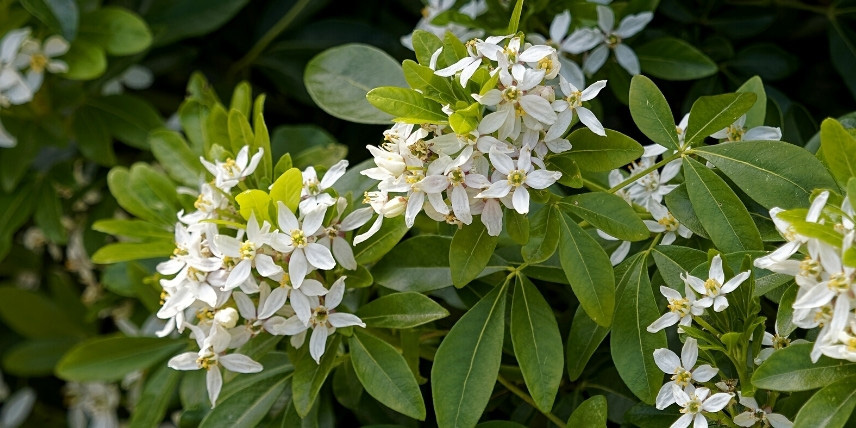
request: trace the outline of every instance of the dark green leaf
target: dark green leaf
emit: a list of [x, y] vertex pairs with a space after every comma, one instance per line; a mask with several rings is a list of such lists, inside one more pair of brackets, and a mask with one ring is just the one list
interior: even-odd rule
[[5, 325], [22, 336], [37, 339], [71, 337], [81, 337], [84, 333], [82, 327], [70, 319], [66, 313], [52, 301], [39, 294], [33, 292], [11, 287], [0, 287], [0, 313]]
[[143, 428], [159, 425], [163, 420], [169, 405], [182, 374], [180, 371], [174, 370], [165, 365], [162, 365], [151, 372], [146, 378], [139, 400], [136, 404], [130, 418], [129, 424], [129, 428]]
[[102, 47], [110, 55], [129, 55], [141, 52], [148, 48], [152, 41], [152, 36], [144, 20], [134, 13], [120, 7], [104, 6], [82, 17], [79, 32], [79, 37]]
[[850, 376], [836, 381], [815, 393], [801, 408], [794, 421], [794, 427], [815, 427], [836, 428], [845, 427], [856, 404], [856, 376]]
[[80, 382], [95, 381], [118, 381], [131, 372], [145, 369], [178, 353], [187, 343], [183, 340], [178, 340], [144, 337], [128, 337], [114, 336], [112, 337], [98, 337], [87, 340], [77, 345], [63, 357], [56, 368], [56, 375], [64, 380]]
[[193, 153], [185, 139], [177, 132], [165, 129], [159, 129], [152, 132], [149, 137], [149, 143], [153, 153], [163, 167], [169, 174], [174, 179], [185, 185], [194, 188], [198, 187], [204, 180], [206, 174], [199, 157]]
[[146, 17], [156, 35], [156, 44], [160, 46], [189, 37], [204, 35], [218, 28], [227, 22], [247, 4], [250, 0], [220, 0], [213, 2], [206, 0], [175, 0], [166, 3], [164, 7], [154, 8]]
[[589, 318], [582, 307], [578, 307], [575, 313], [568, 336], [566, 352], [568, 377], [573, 381], [577, 380], [580, 376], [591, 357], [609, 332], [609, 328], [600, 326]]
[[757, 388], [779, 391], [801, 391], [819, 388], [830, 384], [835, 381], [844, 377], [856, 375], [856, 363], [833, 359], [822, 355], [815, 364], [810, 360], [810, 353], [814, 344], [810, 343], [801, 344], [793, 344], [787, 347], [776, 351], [755, 371], [752, 377], [752, 383]]
[[456, 232], [451, 242], [449, 253], [449, 264], [453, 284], [458, 287], [462, 287], [479, 276], [488, 264], [498, 241], [498, 237], [489, 235], [486, 227], [479, 221], [464, 226]]
[[718, 70], [717, 65], [703, 53], [688, 43], [678, 38], [664, 37], [650, 41], [635, 49], [643, 72], [652, 76], [668, 80], [695, 80], [715, 74]]
[[632, 77], [629, 95], [629, 102], [630, 112], [634, 122], [641, 131], [651, 140], [673, 150], [677, 150], [679, 145], [677, 129], [671, 109], [666, 99], [654, 82], [642, 75]]
[[530, 239], [521, 250], [525, 261], [531, 264], [539, 263], [550, 258], [555, 252], [558, 245], [560, 233], [560, 220], [561, 212], [553, 205], [547, 205], [536, 212], [532, 217], [530, 235]]
[[413, 292], [406, 292], [402, 293], [396, 293], [381, 297], [360, 307], [356, 313], [368, 327], [401, 329], [415, 327], [448, 316], [449, 312], [429, 297]]
[[746, 112], [746, 121], [744, 125], [747, 129], [765, 124], [767, 98], [763, 83], [759, 76], [753, 76], [738, 88], [736, 92], [750, 92], [756, 94], [756, 101], [752, 107]]
[[549, 156], [548, 159], [559, 157], [566, 157], [575, 161], [581, 170], [599, 172], [606, 172], [625, 165], [639, 158], [643, 152], [642, 146], [631, 138], [616, 131], [605, 129], [606, 137], [602, 137], [594, 133], [587, 128], [580, 128], [570, 134], [568, 138], [573, 147], [571, 150], [558, 155]]
[[599, 427], [606, 427], [607, 419], [607, 401], [604, 395], [596, 395], [586, 400], [577, 407], [571, 415], [567, 423], [568, 427], [582, 427], [582, 426], [594, 428]]
[[689, 123], [687, 127], [685, 141], [687, 145], [694, 145], [710, 135], [719, 131], [731, 125], [752, 107], [757, 98], [754, 93], [732, 93], [713, 96], [704, 96], [695, 101], [690, 111]]
[[305, 417], [312, 408], [327, 377], [332, 370], [339, 362], [336, 355], [342, 335], [338, 334], [327, 340], [326, 351], [318, 363], [309, 356], [308, 345], [301, 350], [299, 358], [294, 359], [295, 371], [292, 384], [293, 401], [296, 411], [301, 417]]
[[616, 195], [602, 192], [594, 192], [575, 195], [565, 198], [558, 206], [567, 212], [574, 214], [589, 222], [593, 226], [612, 236], [621, 240], [632, 241], [638, 241], [646, 239], [650, 236], [650, 232], [634, 210], [624, 199]]
[[[375, 234], [365, 241], [354, 246], [354, 257], [358, 264], [369, 264], [378, 261], [388, 253], [401, 239], [407, 233], [408, 229], [405, 223], [403, 215], [395, 218], [385, 219], [380, 229]], [[359, 229], [358, 233], [364, 233], [371, 225], [367, 224]]]
[[382, 259], [372, 268], [372, 274], [376, 282], [385, 287], [400, 291], [406, 291], [423, 292], [447, 287], [452, 285], [452, 278], [448, 262], [441, 254], [448, 254], [452, 242], [448, 237], [424, 235], [415, 237], [402, 242], [389, 252], [389, 256]]
[[561, 226], [561, 236], [564, 244], [559, 247], [559, 255], [562, 267], [574, 293], [589, 317], [600, 325], [606, 327], [611, 324], [615, 305], [615, 286], [612, 265], [607, 255], [597, 242], [568, 216], [563, 214]]

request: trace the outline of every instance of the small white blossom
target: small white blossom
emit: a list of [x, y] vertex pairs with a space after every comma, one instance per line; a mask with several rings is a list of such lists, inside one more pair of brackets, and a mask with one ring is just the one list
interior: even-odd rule
[[684, 414], [669, 428], [687, 428], [692, 422], [695, 428], [703, 428], [708, 426], [707, 421], [702, 412], [718, 412], [728, 405], [734, 394], [726, 393], [719, 393], [711, 395], [708, 388], [695, 388], [691, 385], [687, 386], [685, 390], [676, 385], [673, 385], [673, 393], [676, 403], [681, 407], [680, 412]]
[[705, 308], [713, 306], [714, 312], [720, 312], [726, 309], [729, 305], [725, 295], [733, 291], [750, 276], [751, 271], [741, 272], [726, 282], [721, 257], [718, 253], [712, 260], [709, 270], [709, 277], [706, 281], [688, 274], [682, 275], [682, 279], [691, 287], [702, 296], [698, 301], [698, 305]]
[[794, 424], [784, 416], [777, 413], [773, 413], [769, 407], [762, 408], [753, 397], [745, 397], [738, 391], [739, 403], [747, 408], [746, 411], [735, 416], [733, 420], [736, 425], [743, 427], [753, 427], [756, 423], [760, 423], [764, 426], [771, 426], [774, 428], [791, 428]]
[[680, 358], [672, 351], [666, 348], [659, 348], [654, 351], [654, 360], [658, 367], [665, 373], [671, 376], [671, 380], [662, 386], [656, 398], [656, 408], [661, 410], [675, 403], [675, 399], [673, 386], [684, 388], [691, 385], [693, 381], [698, 382], [707, 382], [717, 374], [718, 370], [707, 364], [694, 368], [698, 357], [698, 346], [696, 338], [688, 337], [682, 349]]
[[218, 161], [212, 163], [200, 156], [200, 160], [205, 168], [215, 177], [215, 186], [227, 193], [241, 181], [252, 174], [258, 166], [263, 154], [263, 149], [259, 148], [258, 152], [249, 159], [249, 146], [244, 146], [239, 151], [235, 159], [229, 158], [222, 162]]

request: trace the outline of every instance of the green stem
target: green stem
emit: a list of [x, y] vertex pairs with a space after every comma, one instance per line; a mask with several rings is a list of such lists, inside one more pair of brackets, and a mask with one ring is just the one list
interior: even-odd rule
[[298, 0], [296, 4], [265, 33], [247, 53], [244, 57], [234, 64], [229, 73], [233, 74], [246, 67], [254, 61], [276, 37], [280, 35], [284, 30], [288, 28], [301, 12], [310, 4], [312, 0]]
[[641, 178], [645, 176], [651, 172], [672, 161], [682, 156], [684, 154], [680, 151], [679, 151], [667, 157], [665, 157], [660, 161], [640, 172], [632, 176], [615, 186], [607, 190], [608, 193], [614, 193]]
[[651, 252], [653, 249], [659, 242], [663, 235], [664, 234], [660, 233], [655, 236], [648, 248], [645, 252], [646, 252], [646, 254]]
[[528, 404], [534, 408], [539, 410], [543, 414], [552, 422], [561, 428], [566, 428], [565, 422], [560, 419], [549, 411], [545, 412], [540, 410], [532, 398], [528, 394], [500, 375], [498, 375], [497, 380], [501, 384], [508, 390], [522, 399]]
[[609, 192], [609, 189], [606, 188], [597, 183], [585, 178], [582, 178], [584, 186], [593, 191]]
[[694, 317], [693, 320], [701, 326], [706, 329], [713, 333], [718, 337], [722, 334], [721, 333], [711, 325], [708, 323], [703, 319], [699, 317]]

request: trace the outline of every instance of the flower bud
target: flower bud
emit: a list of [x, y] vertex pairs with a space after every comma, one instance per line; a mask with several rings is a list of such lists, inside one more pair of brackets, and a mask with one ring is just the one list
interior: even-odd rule
[[215, 314], [214, 321], [226, 328], [234, 328], [238, 320], [238, 313], [234, 308], [228, 307], [220, 310]]
[[405, 197], [400, 196], [392, 199], [386, 203], [382, 209], [384, 217], [388, 218], [392, 218], [403, 214], [406, 208], [408, 199]]
[[385, 169], [392, 175], [397, 177], [405, 171], [406, 167], [403, 157], [395, 153], [387, 153], [382, 157], [375, 157], [375, 163], [381, 168]]

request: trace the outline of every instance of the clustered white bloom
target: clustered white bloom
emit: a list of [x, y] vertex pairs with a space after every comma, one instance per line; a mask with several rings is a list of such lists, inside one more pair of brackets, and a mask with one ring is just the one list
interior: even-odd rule
[[[423, 211], [432, 219], [460, 225], [473, 223], [473, 216], [479, 216], [491, 236], [499, 235], [502, 229], [503, 206], [525, 215], [529, 210], [530, 190], [546, 189], [561, 177], [561, 172], [546, 170], [545, 159], [549, 153], [561, 153], [572, 148], [565, 137], [575, 112], [584, 125], [599, 135], [605, 135], [603, 127], [591, 111], [582, 106], [582, 102], [593, 99], [607, 82], [601, 80], [581, 91], [559, 74], [561, 66], [554, 47], [524, 43], [522, 36], [510, 35], [471, 40], [466, 44], [468, 56], [434, 73], [450, 79], [464, 87], [480, 67], [497, 77], [496, 87], [471, 95], [485, 110], [476, 128], [467, 134], [457, 134], [448, 126], [398, 123], [384, 133], [385, 140], [380, 147], [368, 146], [377, 166], [361, 172], [378, 182], [378, 191], [366, 193], [365, 200], [378, 216], [369, 231], [355, 238], [355, 244], [364, 240], [380, 229], [383, 219], [403, 215], [408, 226], [412, 225], [417, 214]], [[565, 98], [556, 98], [558, 88]]]
[[614, 51], [617, 62], [630, 74], [635, 75], [640, 74], [640, 66], [638, 58], [634, 51], [621, 41], [639, 33], [653, 18], [653, 12], [642, 12], [624, 17], [616, 28], [614, 12], [609, 6], [597, 5], [598, 24], [597, 28], [588, 28], [578, 29], [562, 42], [562, 51], [574, 54], [587, 53], [583, 62], [583, 70], [590, 75], [598, 71], [608, 59], [610, 51]]
[[[483, 30], [469, 28], [461, 23], [450, 22], [445, 25], [438, 25], [431, 22], [442, 13], [450, 10], [455, 4], [457, 0], [428, 0], [426, 5], [421, 12], [423, 17], [418, 22], [414, 30], [421, 30], [431, 32], [439, 37], [443, 37], [447, 31], [450, 32], [460, 39], [468, 39], [482, 36]], [[487, 4], [486, 0], [472, 0], [459, 8], [458, 12], [472, 19], [476, 18], [487, 10]], [[413, 50], [412, 37], [412, 33], [401, 37], [401, 43], [409, 49]]]
[[[340, 220], [348, 205], [347, 200], [325, 193], [345, 171], [347, 161], [336, 164], [319, 181], [313, 168], [303, 171], [302, 199], [294, 212], [280, 200], [276, 205], [276, 223], [272, 223], [253, 210], [242, 229], [235, 220], [240, 218], [232, 203], [231, 190], [253, 174], [263, 154], [261, 149], [251, 157], [245, 145], [234, 158], [213, 162], [200, 160], [214, 177], [213, 181], [201, 185], [194, 213], [178, 213], [179, 222], [175, 226], [176, 249], [170, 259], [157, 265], [158, 272], [168, 278], [159, 280], [163, 289], [162, 306], [156, 316], [169, 321], [157, 335], [164, 336], [175, 330], [190, 329], [199, 349], [178, 355], [169, 360], [169, 367], [179, 370], [205, 369], [209, 398], [214, 407], [222, 385], [221, 367], [232, 372], [249, 373], [261, 371], [263, 366], [248, 356], [233, 351], [260, 333], [292, 336], [291, 343], [298, 348], [303, 344], [306, 330], [311, 329], [310, 356], [318, 362], [324, 352], [327, 337], [339, 327], [366, 326], [359, 318], [336, 310], [344, 295], [346, 277], [338, 277], [328, 290], [323, 283], [330, 278], [317, 270], [331, 271], [339, 264], [347, 269], [356, 269], [353, 251], [344, 234], [366, 223], [371, 216], [371, 208], [357, 209]], [[336, 213], [325, 222], [325, 216], [331, 207]], [[232, 226], [218, 226], [214, 221]]]
[[[829, 193], [825, 190], [815, 198], [807, 212], [796, 210], [786, 212], [779, 208], [770, 209], [770, 214], [778, 230], [787, 242], [769, 255], [756, 259], [755, 266], [794, 277], [799, 288], [793, 307], [793, 324], [804, 329], [820, 328], [811, 356], [814, 362], [822, 355], [856, 362], [856, 315], [853, 311], [856, 304], [856, 266], [848, 264], [846, 254], [853, 247], [856, 240], [856, 215], [848, 195], [840, 207], [827, 207]], [[796, 222], [815, 224], [826, 229], [829, 237], [825, 240], [800, 234], [795, 226]], [[798, 252], [803, 253], [802, 260], [792, 258]]]
[[[56, 73], [65, 73], [68, 69], [68, 64], [56, 58], [63, 55], [69, 50], [69, 43], [59, 35], [51, 36], [44, 40], [40, 40], [32, 37], [30, 28], [22, 28], [7, 32], [0, 41], [0, 109], [15, 105], [25, 104], [31, 101], [34, 95], [40, 88], [43, 82], [45, 72]], [[6, 131], [0, 122], [0, 147], [13, 147], [16, 143], [16, 139]]]

